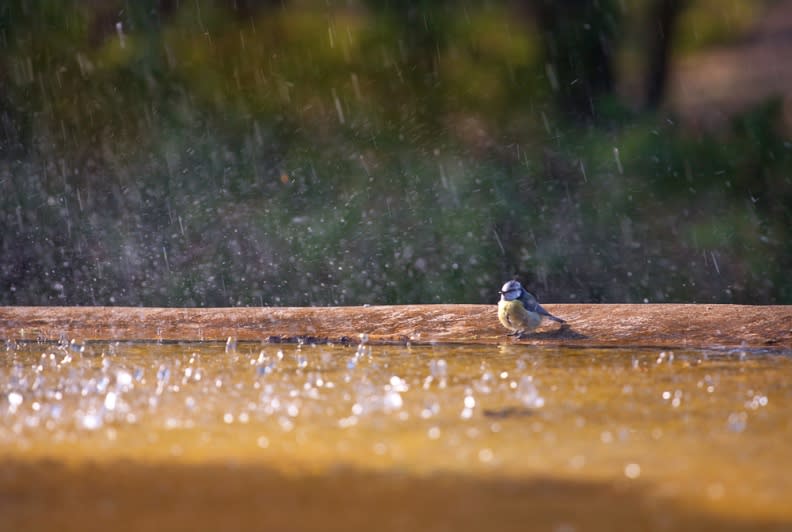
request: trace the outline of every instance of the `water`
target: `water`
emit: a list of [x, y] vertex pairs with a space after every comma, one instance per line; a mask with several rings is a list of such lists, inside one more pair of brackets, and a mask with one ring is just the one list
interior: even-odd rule
[[[663, 515], [684, 515], [677, 505], [732, 521], [791, 524], [792, 415], [792, 358], [789, 354], [697, 351], [536, 349], [528, 346], [353, 346], [271, 345], [233, 340], [215, 343], [12, 343], [0, 360], [0, 455], [14, 464], [35, 464], [42, 460], [72, 464], [97, 463], [111, 469], [119, 464], [236, 464], [270, 468], [285, 475], [345, 476], [338, 471], [379, 473], [397, 471], [416, 482], [455, 474], [503, 485], [531, 481], [587, 483], [627, 490], [640, 488], [645, 501], [674, 501], [674, 509], [654, 508]], [[469, 485], [480, 504], [487, 504], [478, 483]], [[571, 488], [557, 488], [562, 494], [576, 493]], [[551, 526], [575, 524], [552, 520]]]

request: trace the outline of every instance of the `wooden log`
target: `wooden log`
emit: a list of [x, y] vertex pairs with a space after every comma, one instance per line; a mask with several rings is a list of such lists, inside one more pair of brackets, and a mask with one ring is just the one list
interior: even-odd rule
[[513, 343], [548, 346], [749, 349], [792, 350], [792, 306], [695, 305], [691, 304], [545, 304], [550, 312], [567, 320], [568, 324], [562, 327], [552, 322], [545, 323], [535, 332], [520, 340], [509, 338], [497, 319], [495, 305], [450, 305], [359, 306], [352, 307], [164, 308], [109, 307], [0, 307], [0, 338], [7, 340], [100, 340], [225, 341], [229, 336], [244, 341], [327, 343], [359, 343], [363, 334], [371, 344], [402, 343], [422, 344], [443, 343], [496, 344]]

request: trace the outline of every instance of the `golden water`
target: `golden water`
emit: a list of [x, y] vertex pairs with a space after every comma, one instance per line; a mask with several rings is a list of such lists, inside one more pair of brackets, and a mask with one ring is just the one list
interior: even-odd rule
[[[781, 353], [599, 349], [539, 349], [526, 346], [313, 346], [231, 343], [114, 343], [8, 344], [0, 362], [0, 460], [0, 496], [0, 512], [19, 525], [54, 526], [53, 519], [84, 528], [92, 522], [74, 502], [112, 494], [109, 519], [141, 524], [137, 506], [154, 497], [147, 486], [169, 486], [160, 497], [171, 502], [150, 518], [159, 524], [200, 526], [233, 512], [238, 526], [259, 522], [254, 494], [265, 494], [268, 524], [301, 527], [326, 519], [351, 527], [397, 529], [430, 524], [472, 529], [484, 525], [513, 530], [532, 523], [551, 530], [608, 529], [619, 524], [647, 528], [792, 528], [792, 355]], [[193, 520], [178, 517], [188, 510]]]

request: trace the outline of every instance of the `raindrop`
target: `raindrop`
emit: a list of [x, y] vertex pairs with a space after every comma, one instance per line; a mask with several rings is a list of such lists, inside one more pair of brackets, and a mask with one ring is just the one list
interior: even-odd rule
[[106, 394], [104, 401], [104, 406], [106, 410], [111, 411], [115, 410], [117, 403], [118, 396], [115, 392], [111, 391]]
[[624, 173], [619, 150], [617, 147], [614, 147], [613, 150], [614, 159], [616, 163], [619, 174], [623, 174]]
[[79, 342], [75, 339], [72, 339], [69, 344], [69, 349], [74, 352], [79, 353], [83, 353], [85, 350], [85, 346], [83, 343]]
[[400, 393], [396, 391], [392, 390], [387, 390], [383, 398], [384, 406], [384, 410], [388, 412], [401, 409], [403, 405], [403, 400]]
[[541, 408], [544, 406], [545, 402], [544, 398], [540, 396], [538, 389], [533, 381], [533, 376], [522, 376], [517, 389], [517, 396], [525, 407], [530, 408]]
[[483, 394], [489, 394], [493, 389], [495, 385], [495, 381], [494, 376], [491, 371], [485, 371], [481, 376], [481, 378], [475, 382], [475, 386], [478, 391]]
[[13, 414], [22, 403], [23, 401], [23, 397], [20, 393], [16, 392], [11, 392], [7, 395], [7, 399], [9, 404], [9, 412]]
[[118, 370], [116, 373], [116, 383], [118, 387], [125, 389], [129, 387], [132, 383], [133, 379], [132, 375], [126, 370]]
[[394, 391], [401, 392], [405, 392], [408, 390], [408, 386], [405, 380], [397, 376], [392, 376], [389, 382], [390, 388]]
[[79, 426], [87, 430], [96, 430], [100, 428], [103, 424], [103, 418], [101, 413], [94, 411], [90, 411], [81, 415], [78, 414], [78, 418]]
[[438, 386], [441, 388], [445, 388], [447, 385], [447, 362], [443, 359], [435, 359], [430, 362], [430, 374], [433, 379], [438, 382]]
[[236, 353], [237, 349], [237, 338], [233, 336], [229, 336], [226, 343], [225, 348], [225, 353], [229, 354], [232, 353]]
[[744, 431], [747, 427], [747, 412], [742, 412], [736, 413], [731, 413], [728, 417], [727, 425], [728, 429], [732, 432], [740, 433]]
[[624, 474], [627, 478], [631, 479], [635, 479], [639, 477], [641, 473], [641, 469], [639, 464], [635, 463], [630, 463], [625, 466]]
[[168, 367], [163, 365], [159, 367], [156, 375], [157, 385], [155, 393], [159, 395], [164, 390], [168, 383], [170, 375], [170, 371]]
[[119, 44], [122, 49], [126, 47], [126, 41], [123, 27], [123, 23], [120, 21], [115, 24], [115, 28], [118, 36], [119, 38]]

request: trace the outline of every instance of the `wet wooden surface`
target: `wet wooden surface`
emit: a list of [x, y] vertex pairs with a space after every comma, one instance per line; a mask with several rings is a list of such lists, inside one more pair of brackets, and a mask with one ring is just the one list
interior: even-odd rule
[[546, 304], [546, 309], [569, 322], [564, 327], [547, 321], [536, 331], [520, 340], [509, 338], [497, 319], [495, 305], [420, 305], [355, 307], [173, 308], [91, 307], [0, 307], [0, 338], [19, 340], [225, 340], [230, 336], [242, 341], [329, 343], [359, 343], [361, 334], [367, 335], [369, 343], [458, 343], [491, 344], [514, 342], [529, 344], [592, 347], [734, 348], [783, 350], [792, 348], [792, 306], [766, 306], [667, 304]]

